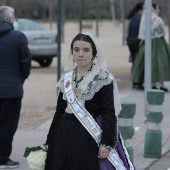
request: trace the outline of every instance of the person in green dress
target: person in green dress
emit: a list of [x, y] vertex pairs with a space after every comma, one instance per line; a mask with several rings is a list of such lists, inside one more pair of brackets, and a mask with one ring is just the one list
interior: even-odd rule
[[[132, 62], [132, 67], [133, 65], [137, 51], [138, 51], [139, 45], [141, 41], [138, 37], [140, 24], [141, 19], [144, 8], [144, 2], [140, 2], [135, 5], [135, 6], [129, 13], [128, 17], [127, 18], [129, 23], [127, 31], [127, 39], [126, 39], [130, 54], [129, 58], [129, 62]], [[144, 89], [143, 86], [143, 84], [133, 82], [132, 84], [132, 88], [140, 89]]]
[[[151, 22], [151, 26], [152, 50], [152, 66], [151, 64], [152, 70], [152, 88], [155, 89], [160, 89], [166, 92], [169, 90], [164, 86], [164, 81], [170, 81], [170, 47], [168, 43], [166, 41], [164, 37], [165, 37], [165, 26], [163, 21], [161, 17], [159, 16], [160, 10], [159, 6], [156, 4], [152, 4], [153, 8]], [[145, 52], [145, 14], [143, 14], [140, 25], [139, 36], [139, 38], [143, 40], [136, 55], [135, 61], [132, 68], [132, 72], [131, 74], [133, 83], [134, 82], [143, 83], [144, 81], [144, 62], [145, 56], [144, 58]]]

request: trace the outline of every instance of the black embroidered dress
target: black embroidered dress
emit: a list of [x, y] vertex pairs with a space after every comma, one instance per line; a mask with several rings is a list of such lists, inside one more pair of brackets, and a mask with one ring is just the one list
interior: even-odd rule
[[[100, 170], [99, 162], [97, 157], [98, 153], [98, 147], [96, 142], [88, 132], [83, 126], [71, 112], [67, 105], [67, 101], [66, 101], [63, 88], [63, 77], [58, 84], [60, 91], [59, 95], [55, 114], [47, 138], [48, 149], [45, 170]], [[88, 84], [82, 94], [77, 98], [85, 107], [88, 112], [92, 115], [95, 120], [98, 115], [103, 116], [103, 120], [101, 144], [108, 146], [114, 147], [117, 141], [117, 119], [115, 115], [114, 105], [113, 86], [113, 79], [111, 74], [106, 70], [99, 73], [92, 77], [91, 81], [86, 81], [86, 76], [89, 77], [91, 71], [87, 71], [84, 76], [81, 82], [80, 86], [82, 86], [86, 83]]]

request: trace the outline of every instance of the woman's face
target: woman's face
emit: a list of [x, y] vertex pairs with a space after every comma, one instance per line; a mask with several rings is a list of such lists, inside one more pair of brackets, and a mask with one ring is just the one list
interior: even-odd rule
[[156, 6], [156, 7], [155, 11], [158, 16], [159, 16], [160, 10], [159, 6]]
[[93, 53], [91, 43], [81, 40], [77, 40], [79, 41], [75, 41], [73, 45], [73, 56], [74, 60], [77, 64], [78, 67], [83, 68], [87, 67], [91, 65], [91, 62], [93, 57]]

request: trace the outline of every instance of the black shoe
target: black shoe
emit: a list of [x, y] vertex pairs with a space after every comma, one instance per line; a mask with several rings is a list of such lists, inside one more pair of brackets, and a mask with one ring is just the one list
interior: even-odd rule
[[6, 163], [2, 164], [0, 164], [0, 169], [7, 169], [5, 168], [12, 169], [20, 167], [19, 166], [19, 162], [16, 162], [9, 159]]
[[136, 83], [133, 82], [132, 85], [132, 89], [135, 89], [136, 87]]
[[159, 89], [155, 86], [152, 86], [152, 89]]
[[136, 85], [136, 89], [143, 90], [144, 90], [144, 86], [142, 85]]
[[136, 87], [136, 85], [132, 85], [132, 89], [135, 89]]
[[162, 90], [166, 92], [168, 92], [168, 89], [164, 87], [160, 87], [160, 90]]

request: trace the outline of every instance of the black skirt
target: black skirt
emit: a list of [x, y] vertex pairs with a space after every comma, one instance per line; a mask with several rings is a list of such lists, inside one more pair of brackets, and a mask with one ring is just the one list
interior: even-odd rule
[[77, 119], [73, 114], [70, 115], [66, 113], [64, 113], [64, 115], [60, 118], [55, 126], [55, 130], [54, 130], [50, 140], [49, 143], [45, 168], [45, 170], [100, 170], [100, 168], [97, 156], [98, 154], [98, 148], [97, 144], [90, 134], [88, 132]]

